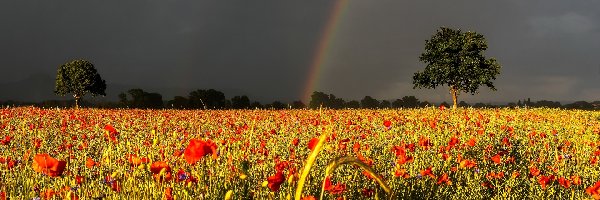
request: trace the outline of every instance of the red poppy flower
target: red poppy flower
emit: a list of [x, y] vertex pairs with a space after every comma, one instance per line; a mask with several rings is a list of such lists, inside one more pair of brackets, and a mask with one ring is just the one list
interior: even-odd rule
[[[158, 181], [163, 180], [167, 181], [171, 180], [172, 176], [171, 175], [171, 169], [169, 165], [165, 162], [161, 161], [156, 161], [150, 166], [150, 170], [153, 174], [153, 177]], [[165, 174], [161, 174], [162, 171]]]
[[546, 176], [542, 175], [538, 177], [538, 181], [544, 190], [545, 190], [547, 185], [552, 183], [554, 180], [554, 175]]
[[141, 158], [134, 154], [129, 154], [127, 157], [128, 161], [132, 164], [130, 165], [137, 166], [141, 164], [144, 164], [149, 162], [149, 159], [144, 157]]
[[315, 200], [317, 199], [313, 196], [309, 196], [311, 195], [307, 196], [306, 196], [301, 199], [303, 200]]
[[292, 143], [294, 146], [298, 146], [299, 140], [298, 138], [294, 138], [294, 141], [293, 139]]
[[448, 177], [448, 176], [445, 172], [443, 175], [439, 177], [437, 182], [438, 186], [440, 184], [452, 185], [452, 183]]
[[419, 139], [419, 143], [418, 141], [419, 146], [420, 146], [427, 150], [428, 149], [433, 145], [430, 142], [428, 137], [421, 136]]
[[540, 175], [540, 171], [537, 167], [533, 166], [534, 167], [530, 167], [530, 176], [534, 177]]
[[360, 143], [356, 142], [355, 143], [353, 146], [353, 152], [355, 152], [355, 153], [359, 152], [361, 147]]
[[4, 136], [6, 137], [2, 140], [0, 140], [0, 144], [4, 145], [8, 145], [10, 143], [11, 139], [11, 137], [9, 136]]
[[117, 131], [114, 127], [110, 125], [107, 125], [103, 128], [111, 134], [116, 133], [117, 133]]
[[403, 146], [394, 146], [392, 149], [395, 153], [398, 160], [397, 161], [398, 164], [401, 165], [408, 162], [412, 162], [414, 160], [412, 156], [407, 156], [405, 149]]
[[339, 184], [333, 185], [330, 179], [330, 176], [327, 176], [325, 180], [325, 190], [329, 192], [331, 194], [340, 194], [344, 192], [346, 188], [346, 185], [344, 184]]
[[407, 173], [406, 169], [399, 169], [395, 170], [394, 176], [396, 177], [409, 178], [410, 178], [410, 176], [408, 172]]
[[467, 143], [467, 145], [471, 146], [469, 147], [474, 147], [476, 143], [476, 142], [475, 138], [471, 138]]
[[486, 181], [480, 184], [482, 185], [482, 186], [489, 189], [495, 188], [494, 187], [490, 182]]
[[362, 190], [361, 193], [362, 195], [366, 197], [370, 197], [374, 195], [375, 191], [374, 190], [369, 188], [366, 188]]
[[567, 188], [571, 187], [570, 186], [570, 181], [567, 179], [563, 177], [560, 177], [558, 180], [559, 184], [564, 187]]
[[432, 129], [435, 129], [437, 126], [437, 121], [436, 120], [433, 120], [429, 121], [429, 124]]
[[192, 139], [187, 147], [184, 152], [184, 157], [187, 163], [189, 164], [193, 164], [200, 160], [203, 157], [207, 155], [212, 154], [213, 158], [217, 158], [217, 147], [215, 143], [214, 143], [210, 140], [204, 141], [202, 140]]
[[81, 184], [82, 184], [85, 179], [85, 177], [77, 175], [76, 174], [75, 179], [76, 184], [80, 185]]
[[587, 188], [586, 189], [586, 193], [592, 196], [592, 198], [596, 199], [600, 199], [600, 181], [599, 181], [594, 184], [594, 185]]
[[498, 154], [494, 155], [496, 156], [491, 157], [491, 160], [496, 164], [500, 164], [501, 162], [501, 156]]
[[165, 162], [163, 161], [154, 161], [150, 167], [150, 171], [154, 174], [158, 174], [164, 169], [166, 172], [170, 172], [171, 170], [170, 166]]
[[571, 181], [574, 185], [580, 185], [582, 182], [581, 178], [579, 177], [581, 176], [574, 175], [570, 177]]
[[391, 123], [392, 124], [390, 120], [385, 120], [383, 124], [384, 124], [385, 127], [391, 127]]
[[289, 167], [289, 163], [286, 161], [278, 161], [275, 166], [275, 170], [277, 171], [281, 171], [283, 172], [285, 170]]
[[60, 161], [56, 159], [51, 157], [47, 154], [38, 154], [34, 157], [34, 161], [31, 167], [35, 170], [34, 171], [45, 174], [51, 177], [54, 177], [61, 176], [63, 172], [66, 167], [66, 162], [64, 161]]
[[338, 149], [343, 150], [345, 150], [347, 147], [347, 143], [351, 140], [347, 138], [344, 139], [340, 140], [338, 144]]
[[121, 185], [118, 180], [115, 179], [111, 176], [109, 175], [105, 177], [104, 182], [105, 183], [110, 186], [111, 189], [116, 192], [120, 192], [121, 190]]
[[520, 172], [518, 171], [514, 171], [511, 176], [512, 178], [516, 178], [520, 176]]
[[7, 164], [7, 168], [10, 169], [12, 169], [15, 165], [16, 164], [14, 160], [9, 157], [5, 158], [4, 157], [0, 157], [0, 163], [5, 164]]
[[495, 172], [491, 172], [487, 174], [486, 177], [486, 178], [490, 180], [493, 179], [500, 179], [504, 177], [504, 172], [500, 172], [496, 173]]
[[457, 145], [458, 143], [459, 145], [460, 140], [455, 136], [453, 137], [452, 137], [448, 143], [448, 146], [451, 148]]
[[431, 167], [429, 167], [425, 169], [420, 171], [420, 175], [423, 176], [428, 176], [435, 179], [436, 178], [434, 174], [433, 174], [431, 169], [433, 168]]
[[466, 159], [464, 160], [462, 160], [459, 165], [462, 168], [472, 168], [476, 166], [476, 163], [473, 161]]
[[312, 151], [313, 151], [317, 144], [319, 140], [319, 139], [315, 137], [316, 138], [313, 138], [309, 141], [308, 146], [308, 148]]
[[52, 189], [46, 189], [40, 192], [40, 196], [44, 199], [52, 199], [55, 195], [59, 194], [59, 192]]
[[164, 192], [164, 199], [167, 200], [173, 200], [174, 198], [173, 199], [172, 189], [171, 187], [167, 187]]
[[87, 168], [91, 168], [95, 166], [96, 164], [96, 163], [93, 159], [88, 157], [86, 160], [86, 164], [85, 164]]
[[502, 140], [502, 144], [505, 146], [506, 146], [510, 147], [511, 145], [511, 144], [508, 138], [506, 137], [505, 136]]
[[40, 139], [34, 138], [36, 139], [33, 139], [32, 143], [35, 148], [37, 149], [41, 147], [42, 140]]
[[280, 186], [285, 180], [285, 178], [282, 172], [280, 171], [279, 170], [276, 174], [267, 178], [268, 183], [268, 187], [272, 190], [270, 191], [276, 192], [279, 190]]

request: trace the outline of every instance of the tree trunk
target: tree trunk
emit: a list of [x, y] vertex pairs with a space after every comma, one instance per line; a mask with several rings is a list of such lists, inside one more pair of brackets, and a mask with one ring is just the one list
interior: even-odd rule
[[78, 103], [78, 102], [81, 97], [78, 95], [74, 95], [75, 101], [75, 109], [78, 109], [79, 108]]
[[450, 87], [450, 92], [452, 96], [453, 100], [453, 109], [456, 109], [457, 107], [457, 89], [453, 86]]

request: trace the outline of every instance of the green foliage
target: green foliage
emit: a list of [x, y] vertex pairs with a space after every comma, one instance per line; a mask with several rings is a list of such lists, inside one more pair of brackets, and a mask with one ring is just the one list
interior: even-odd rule
[[311, 99], [309, 103], [309, 108], [314, 109], [316, 109], [322, 106], [326, 108], [329, 101], [329, 96], [326, 94], [322, 92], [314, 91], [312, 95], [311, 94]]
[[57, 72], [56, 83], [54, 92], [59, 95], [63, 96], [67, 94], [72, 94], [76, 101], [83, 97], [85, 94], [89, 93], [94, 96], [101, 95], [105, 95], [106, 85], [105, 81], [100, 76], [92, 63], [86, 60], [74, 60], [60, 66]]
[[483, 53], [487, 48], [487, 44], [484, 36], [478, 33], [469, 31], [464, 33], [458, 30], [442, 27], [437, 32], [431, 39], [426, 41], [425, 48], [425, 52], [421, 55], [419, 59], [427, 64], [424, 71], [415, 73], [413, 77], [414, 88], [436, 88], [437, 86], [444, 85], [450, 87], [451, 93], [461, 91], [473, 94], [477, 93], [479, 86], [484, 85], [488, 87], [492, 90], [496, 90], [492, 82], [500, 72], [500, 66], [494, 58], [486, 59]]
[[309, 108], [314, 109], [316, 109], [322, 106], [322, 107], [336, 109], [340, 109], [344, 107], [345, 107], [346, 102], [341, 98], [336, 97], [335, 95], [331, 94], [328, 95], [322, 92], [315, 91], [311, 96], [311, 99], [309, 103]]
[[231, 99], [232, 107], [232, 108], [237, 109], [248, 109], [250, 106], [250, 99], [245, 95], [241, 96], [235, 96]]
[[395, 108], [415, 108], [419, 107], [421, 102], [414, 96], [405, 96], [401, 98], [403, 99], [397, 99], [393, 102], [392, 103], [392, 107]]
[[161, 95], [157, 93], [149, 93], [144, 91], [144, 90], [138, 88], [136, 89], [130, 89], [128, 92], [132, 98], [133, 99], [129, 102], [125, 102], [133, 108], [143, 108], [141, 109], [151, 108], [156, 109], [163, 108], [163, 104], [162, 95]]
[[226, 101], [225, 96], [223, 92], [212, 89], [208, 89], [210, 90], [197, 90], [190, 92], [189, 96], [188, 97], [189, 101], [189, 105], [193, 108], [216, 109], [221, 109], [225, 107]]
[[362, 108], [374, 109], [379, 107], [379, 101], [375, 99], [370, 96], [366, 96], [361, 100], [361, 104]]

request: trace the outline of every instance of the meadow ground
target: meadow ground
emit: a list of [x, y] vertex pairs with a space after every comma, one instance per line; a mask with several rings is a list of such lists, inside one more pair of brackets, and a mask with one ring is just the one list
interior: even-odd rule
[[[600, 156], [600, 112], [550, 109], [442, 109], [433, 107], [420, 109], [382, 110], [218, 110], [212, 111], [158, 110], [45, 109], [23, 107], [0, 109], [0, 199], [64, 198], [69, 199], [224, 199], [280, 199], [293, 198], [299, 183], [305, 182], [301, 192], [303, 198], [319, 198], [322, 190], [325, 199], [345, 198], [350, 199], [382, 198], [405, 199], [520, 199], [583, 199], [600, 198], [600, 168], [597, 161]], [[339, 165], [326, 176], [326, 166], [333, 161], [341, 162], [353, 158], [355, 164]], [[305, 180], [301, 175], [311, 153], [317, 156]], [[379, 177], [383, 184], [375, 182]], [[371, 172], [362, 167], [372, 168]]]

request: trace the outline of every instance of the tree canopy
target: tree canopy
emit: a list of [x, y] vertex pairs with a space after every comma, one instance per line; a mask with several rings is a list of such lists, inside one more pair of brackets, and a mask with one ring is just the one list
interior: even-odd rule
[[89, 93], [94, 96], [101, 95], [105, 95], [106, 83], [100, 76], [92, 63], [86, 60], [73, 60], [62, 65], [58, 68], [57, 73], [55, 87], [55, 94], [63, 96], [70, 93], [75, 99], [75, 106], [77, 109], [79, 99]]
[[486, 59], [483, 53], [488, 47], [484, 36], [478, 33], [469, 31], [465, 32], [449, 28], [442, 27], [432, 36], [430, 40], [426, 40], [425, 47], [425, 52], [418, 58], [427, 64], [424, 71], [415, 73], [413, 77], [414, 88], [435, 88], [441, 85], [448, 86], [453, 99], [453, 108], [457, 107], [457, 96], [460, 91], [473, 94], [477, 93], [480, 86], [484, 85], [488, 87], [492, 90], [496, 90], [492, 82], [500, 72], [500, 66], [494, 58]]

